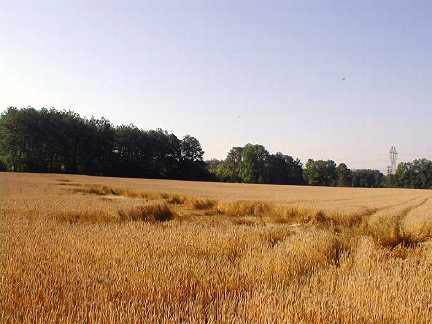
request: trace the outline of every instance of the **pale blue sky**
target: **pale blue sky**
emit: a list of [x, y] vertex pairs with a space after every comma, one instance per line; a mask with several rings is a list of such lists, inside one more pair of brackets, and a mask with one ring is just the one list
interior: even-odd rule
[[385, 168], [388, 164], [388, 152], [391, 145], [397, 145], [401, 160], [410, 160], [416, 157], [432, 158], [431, 124], [432, 108], [432, 1], [385, 0], [324, 1], [236, 1], [230, 0], [196, 1], [189, 0], [155, 1], [10, 1], [0, 0], [0, 111], [9, 106], [52, 106], [74, 110], [85, 116], [104, 116], [116, 124], [133, 123], [144, 129], [164, 128], [181, 137], [189, 133], [198, 138], [206, 152], [206, 158], [224, 158], [230, 148], [251, 142], [263, 144], [272, 152], [281, 151], [302, 159], [332, 159], [355, 168]]

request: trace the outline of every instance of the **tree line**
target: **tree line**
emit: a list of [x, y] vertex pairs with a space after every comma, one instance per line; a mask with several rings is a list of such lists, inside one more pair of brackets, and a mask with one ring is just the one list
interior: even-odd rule
[[220, 181], [230, 182], [249, 183], [283, 184], [294, 185], [336, 186], [345, 187], [381, 187], [385, 185], [384, 181], [385, 177], [380, 171], [367, 169], [357, 170], [351, 170], [343, 163], [337, 164], [331, 160], [317, 160], [309, 159], [304, 166], [299, 159], [281, 153], [271, 154], [261, 145], [248, 144], [243, 147], [233, 147], [229, 152], [225, 160], [215, 160], [208, 161], [209, 171]]
[[417, 159], [411, 162], [405, 162], [399, 163], [396, 171], [394, 176], [392, 180], [395, 186], [399, 187], [408, 188], [432, 189], [432, 161], [425, 159]]
[[188, 135], [180, 139], [173, 134], [161, 129], [151, 130], [143, 130], [131, 124], [127, 125], [113, 126], [108, 119], [85, 118], [74, 112], [70, 111], [43, 108], [39, 110], [30, 107], [21, 109], [10, 107], [0, 115], [0, 168], [20, 172], [46, 172], [131, 177], [164, 178], [196, 180], [205, 180], [210, 177], [203, 159], [203, 151], [200, 143], [195, 137]]
[[432, 160], [421, 159], [399, 164], [394, 175], [385, 175], [378, 170], [364, 169], [351, 169], [344, 163], [337, 164], [331, 160], [316, 160], [310, 159], [303, 165], [299, 159], [279, 152], [271, 155], [263, 145], [255, 144], [248, 144], [242, 147], [232, 147], [224, 160], [203, 161], [204, 152], [199, 141], [193, 136], [187, 135], [180, 139], [175, 135], [162, 129], [150, 130], [143, 130], [132, 124], [115, 126], [107, 119], [85, 118], [72, 111], [42, 108], [43, 109], [9, 107], [0, 117], [0, 171], [68, 173], [126, 177], [160, 178], [248, 183], [303, 185], [351, 187], [396, 187], [432, 189]]
[[279, 184], [303, 184], [303, 173], [302, 164], [299, 160], [287, 155], [281, 153], [271, 154], [266, 150], [264, 146], [260, 145], [247, 144], [243, 147], [233, 147], [229, 152], [225, 160], [221, 161], [215, 159], [208, 162], [210, 173], [214, 175], [218, 180], [228, 182], [256, 183]]

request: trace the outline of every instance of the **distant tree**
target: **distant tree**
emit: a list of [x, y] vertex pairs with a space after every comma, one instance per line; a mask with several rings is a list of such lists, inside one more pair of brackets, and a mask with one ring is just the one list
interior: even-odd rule
[[203, 160], [204, 151], [202, 149], [200, 142], [196, 138], [189, 135], [186, 135], [182, 140], [180, 145], [181, 149], [181, 158], [180, 165], [182, 174], [191, 179], [202, 180], [209, 178], [210, 175]]
[[288, 182], [289, 176], [289, 170], [286, 161], [285, 157], [282, 153], [278, 152], [276, 154], [272, 154], [268, 156], [267, 162], [266, 175], [266, 182], [273, 184], [283, 184]]
[[208, 169], [210, 170], [214, 170], [218, 168], [219, 166], [223, 164], [223, 162], [225, 161], [216, 159], [213, 159], [205, 161], [206, 164]]
[[326, 185], [331, 186], [336, 186], [337, 184], [337, 169], [335, 161], [329, 160], [327, 161], [326, 162], [326, 169], [325, 167], [326, 173]]
[[394, 174], [388, 174], [383, 176], [382, 186], [386, 188], [392, 188], [397, 187], [396, 179]]
[[133, 125], [122, 125], [115, 128], [114, 136], [115, 136], [113, 151], [115, 157], [114, 162], [115, 167], [113, 171], [115, 175], [120, 175], [132, 177], [134, 175], [139, 174], [144, 177], [153, 175], [154, 177], [156, 173], [153, 166], [153, 153], [156, 148], [155, 143], [151, 143], [150, 135]]
[[0, 155], [11, 170], [31, 172], [56, 172], [135, 177], [196, 179], [205, 180], [210, 178], [209, 174], [202, 159], [204, 153], [198, 140], [189, 135], [180, 141], [175, 135], [161, 129], [145, 131], [133, 125], [125, 125], [113, 127], [107, 119], [85, 118], [74, 112], [57, 110], [53, 108], [37, 110], [31, 107], [21, 109], [10, 107], [0, 115]]
[[344, 187], [351, 186], [352, 184], [352, 178], [351, 171], [344, 163], [340, 163], [337, 168], [336, 170], [337, 180], [337, 186]]
[[241, 166], [239, 175], [243, 183], [265, 183], [265, 173], [266, 175], [265, 168], [266, 164], [269, 154], [263, 145], [259, 145], [247, 144], [242, 151]]
[[336, 163], [331, 160], [326, 161], [320, 160], [316, 161], [309, 159], [305, 167], [304, 173], [306, 182], [310, 185], [333, 186], [337, 185], [337, 176]]
[[203, 157], [204, 151], [203, 151], [200, 143], [196, 138], [189, 135], [185, 135], [181, 142], [181, 155], [183, 160], [185, 160], [193, 162], [201, 162], [203, 161]]
[[242, 166], [242, 161], [243, 147], [233, 147], [229, 152], [223, 166], [220, 171], [222, 176], [227, 180], [237, 182], [241, 182], [241, 178], [240, 173]]
[[[75, 135], [74, 150], [76, 168], [75, 172], [83, 174], [104, 175], [112, 175], [116, 165], [115, 162], [116, 157], [114, 153], [116, 137], [116, 130], [107, 119], [103, 118], [100, 119], [92, 118], [89, 120], [83, 118], [78, 127], [78, 131], [79, 135]], [[137, 176], [136, 174], [130, 176]]]
[[12, 166], [12, 170], [17, 170], [19, 164], [23, 154], [22, 150], [24, 145], [22, 142], [20, 122], [20, 113], [18, 109], [14, 107], [10, 107], [0, 115], [0, 151], [2, 154], [5, 161]]
[[303, 184], [303, 172], [302, 165], [299, 159], [295, 160], [290, 156], [279, 153], [269, 155], [267, 161], [266, 179], [266, 183], [277, 184]]
[[395, 181], [398, 186], [407, 188], [432, 189], [432, 161], [425, 159], [417, 159], [413, 161], [404, 163], [403, 162], [398, 165], [395, 175]]
[[[180, 173], [185, 171], [180, 169], [181, 159], [181, 141], [174, 135], [160, 129], [148, 131], [147, 133], [150, 137], [150, 141], [152, 150], [151, 154], [152, 164], [152, 174], [159, 178], [178, 178]], [[188, 178], [187, 174], [181, 174], [181, 178]]]
[[305, 166], [304, 173], [305, 182], [310, 185], [320, 185], [322, 181], [321, 180], [319, 171], [317, 168], [313, 159], [308, 159], [308, 160]]
[[223, 168], [224, 162], [223, 160], [213, 159], [205, 161], [205, 165], [209, 174], [209, 180], [214, 181], [227, 181], [222, 175], [223, 172], [220, 170]]
[[352, 170], [352, 186], [355, 187], [370, 187], [368, 188], [377, 187], [382, 187], [383, 185], [384, 176], [381, 172], [377, 170], [363, 169], [358, 169], [356, 170]]
[[6, 163], [1, 160], [0, 161], [0, 172], [5, 171], [7, 171], [7, 168]]
[[303, 170], [303, 166], [301, 161], [297, 158], [295, 160], [291, 157], [289, 155], [288, 160], [289, 160], [287, 163], [289, 167], [290, 171], [289, 172], [290, 175], [288, 184], [292, 184], [299, 185], [304, 184]]
[[257, 144], [248, 144], [243, 147], [233, 147], [229, 152], [225, 160], [223, 161], [214, 160], [209, 162], [209, 170], [216, 178], [222, 181], [232, 182], [255, 183], [284, 184], [303, 184], [303, 173], [302, 164], [299, 159], [294, 160], [291, 156], [285, 155], [279, 152], [275, 154], [271, 154], [266, 150], [264, 146]]
[[343, 163], [338, 165], [332, 160], [308, 160], [304, 168], [300, 161], [282, 153], [270, 154], [263, 145], [255, 144], [248, 144], [243, 147], [232, 147], [224, 161], [213, 160], [207, 163], [203, 161], [204, 152], [198, 139], [189, 135], [180, 140], [173, 134], [161, 129], [151, 130], [143, 130], [133, 125], [122, 125], [114, 128], [107, 119], [85, 118], [72, 111], [43, 108], [39, 110], [30, 107], [24, 108], [8, 107], [0, 116], [0, 170], [8, 170], [20, 172], [56, 172], [98, 175], [199, 180], [217, 179], [223, 181], [251, 183], [296, 184], [306, 183], [311, 185], [367, 187], [398, 186], [398, 187], [432, 189], [432, 160], [422, 159], [400, 163], [394, 175], [384, 176], [380, 171], [367, 169], [351, 170]]

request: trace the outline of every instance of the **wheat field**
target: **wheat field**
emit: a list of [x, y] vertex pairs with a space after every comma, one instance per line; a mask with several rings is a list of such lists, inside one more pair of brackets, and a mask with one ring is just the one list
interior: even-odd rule
[[257, 185], [112, 178], [83, 176], [0, 173], [0, 322], [65, 323], [291, 323], [371, 322], [376, 323], [426, 323], [432, 320], [432, 191], [395, 189], [366, 189]]

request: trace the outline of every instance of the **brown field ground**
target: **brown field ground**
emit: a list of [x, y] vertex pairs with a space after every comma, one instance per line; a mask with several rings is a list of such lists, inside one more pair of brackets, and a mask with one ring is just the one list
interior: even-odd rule
[[363, 189], [233, 184], [53, 175], [0, 173], [0, 322], [65, 322], [70, 323], [107, 322], [189, 322], [197, 323], [232, 322], [274, 323], [278, 322], [329, 323], [337, 322], [426, 323], [432, 320], [432, 191], [393, 189]]

